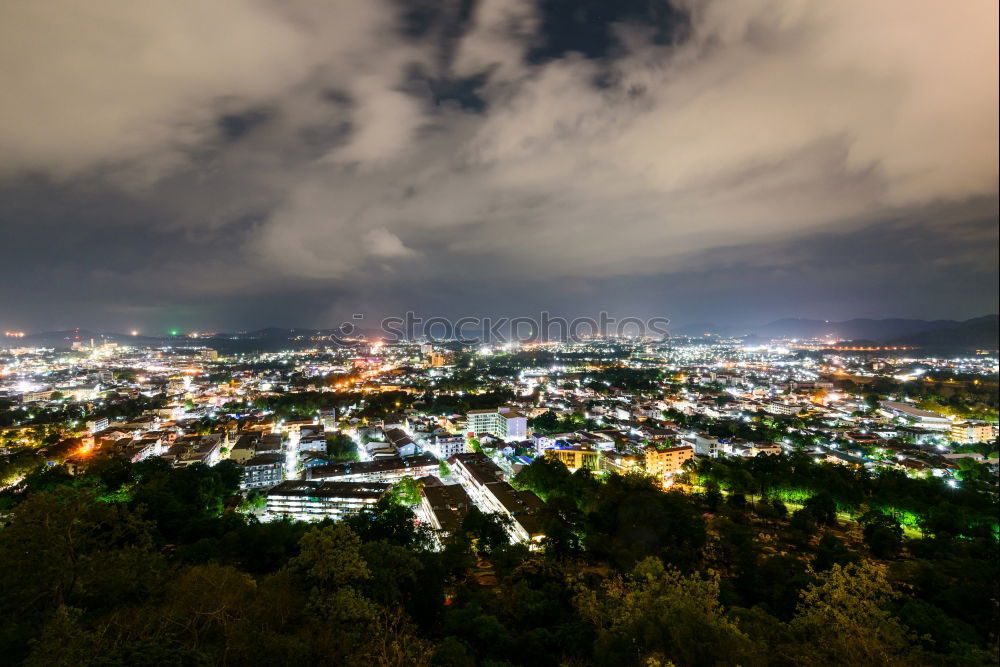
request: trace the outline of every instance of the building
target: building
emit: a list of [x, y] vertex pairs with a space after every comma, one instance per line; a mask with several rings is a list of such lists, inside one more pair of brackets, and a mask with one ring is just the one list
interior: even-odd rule
[[645, 466], [648, 473], [660, 479], [671, 476], [681, 471], [684, 464], [694, 457], [694, 448], [690, 446], [681, 446], [662, 449], [651, 447], [645, 448]]
[[174, 466], [178, 467], [201, 463], [213, 466], [220, 460], [223, 443], [223, 436], [219, 434], [211, 434], [203, 436], [191, 435], [177, 439], [163, 456], [171, 460]]
[[240, 488], [247, 489], [269, 488], [281, 484], [283, 476], [283, 460], [280, 454], [263, 454], [252, 458], [242, 463], [243, 473], [243, 478]]
[[752, 443], [750, 447], [750, 456], [771, 455], [779, 455], [783, 452], [780, 443], [771, 443]]
[[329, 408], [331, 409], [320, 410], [320, 421], [326, 431], [334, 431], [338, 428], [336, 413], [335, 409]]
[[219, 357], [218, 351], [214, 349], [207, 348], [200, 350], [199, 355], [200, 359], [204, 361], [217, 361]]
[[589, 470], [597, 470], [600, 464], [599, 462], [600, 456], [598, 452], [591, 447], [580, 445], [571, 445], [543, 450], [543, 455], [547, 458], [558, 460], [565, 464], [572, 473], [581, 468], [585, 468]]
[[301, 452], [326, 452], [326, 439], [324, 427], [320, 425], [310, 425], [306, 426], [301, 426], [299, 430], [299, 437], [298, 450]]
[[432, 352], [429, 356], [429, 363], [431, 367], [440, 367], [448, 365], [452, 363], [452, 357], [450, 354], [443, 352]]
[[707, 456], [714, 458], [718, 457], [719, 449], [719, 439], [708, 435], [709, 434], [700, 432], [681, 437], [681, 442], [693, 448], [696, 455]]
[[162, 441], [158, 438], [143, 438], [141, 439], [132, 440], [122, 453], [123, 458], [124, 458], [132, 463], [136, 463], [150, 457], [162, 454]]
[[535, 493], [529, 490], [516, 490], [508, 482], [499, 482], [488, 485], [488, 492], [492, 497], [494, 510], [509, 517], [512, 521], [509, 528], [513, 541], [536, 543], [540, 542], [544, 537], [540, 513], [544, 510], [545, 504]]
[[462, 519], [473, 505], [472, 500], [460, 484], [453, 485], [425, 486], [421, 488], [421, 508], [434, 530], [446, 533], [453, 533], [460, 527]]
[[474, 500], [481, 505], [488, 503], [485, 497], [485, 488], [487, 484], [502, 481], [506, 481], [506, 477], [502, 470], [490, 459], [486, 455], [475, 453], [454, 454], [448, 461], [453, 475], [458, 478]]
[[386, 494], [390, 487], [388, 483], [354, 482], [327, 482], [288, 480], [266, 492], [266, 513], [273, 518], [285, 517], [306, 521], [328, 518], [339, 520], [359, 513], [364, 509], [373, 505]]
[[94, 418], [96, 419], [86, 421], [85, 425], [88, 431], [93, 434], [108, 428], [110, 423], [107, 417]]
[[461, 482], [471, 499], [486, 513], [499, 513], [511, 519], [509, 530], [512, 541], [531, 542], [538, 543], [544, 536], [541, 519], [539, 513], [545, 504], [532, 491], [517, 491], [506, 481], [504, 473], [494, 462], [484, 455], [475, 453], [453, 455], [448, 461], [454, 474]]
[[950, 435], [953, 442], [962, 443], [969, 443], [986, 442], [993, 439], [993, 426], [986, 422], [966, 421], [959, 421], [952, 424]]
[[41, 402], [50, 400], [56, 390], [52, 388], [38, 391], [29, 391], [24, 393], [21, 399], [23, 403], [28, 403]]
[[506, 441], [519, 441], [527, 438], [527, 418], [516, 409], [508, 406], [504, 406], [491, 410], [478, 410], [470, 411], [467, 415], [468, 431], [473, 437], [482, 433], [486, 433]]
[[281, 435], [275, 434], [265, 434], [260, 437], [256, 445], [256, 454], [273, 453], [281, 453], [283, 449], [283, 441]]
[[614, 450], [609, 450], [602, 452], [600, 459], [600, 463], [601, 469], [623, 474], [636, 469], [643, 468], [643, 460], [639, 455], [631, 453], [625, 453]]
[[401, 428], [390, 428], [385, 430], [385, 437], [395, 449], [399, 456], [403, 457], [412, 456], [417, 452], [417, 445], [407, 433]]
[[428, 450], [440, 459], [445, 460], [456, 454], [465, 453], [467, 446], [466, 438], [462, 436], [435, 436], [432, 443], [428, 446]]
[[953, 421], [934, 412], [920, 409], [906, 403], [890, 401], [880, 401], [880, 412], [888, 416], [901, 418], [931, 430], [940, 431], [951, 431]]
[[771, 401], [765, 406], [766, 411], [772, 414], [784, 416], [789, 416], [798, 414], [802, 410], [800, 406], [783, 402], [775, 401]]
[[258, 455], [259, 436], [252, 434], [243, 434], [238, 437], [229, 454], [229, 458], [238, 463], [244, 463]]
[[417, 478], [438, 473], [439, 461], [429, 453], [405, 458], [395, 457], [359, 462], [353, 462], [318, 466], [305, 470], [308, 480], [319, 480], [396, 483], [405, 477]]

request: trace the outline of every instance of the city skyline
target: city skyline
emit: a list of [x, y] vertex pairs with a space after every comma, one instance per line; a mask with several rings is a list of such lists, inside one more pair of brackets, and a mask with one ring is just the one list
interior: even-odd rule
[[361, 312], [374, 320], [412, 310], [426, 316], [515, 316], [547, 311], [571, 318], [605, 310], [619, 317], [666, 317], [678, 325], [758, 326], [786, 317], [838, 320], [893, 317], [966, 320], [997, 311], [997, 7], [988, 3], [759, 3], [533, 2], [423, 3], [373, 2], [348, 6], [267, 2], [209, 6], [110, 4], [88, 7], [54, 1], [0, 7], [0, 55], [5, 95], [0, 107], [1, 328], [28, 331], [86, 328], [99, 331], [250, 330], [267, 326], [331, 328]]
[[1000, 4], [976, 0], [541, 0], [8, 0], [0, 3], [0, 638], [2, 664], [464, 667], [887, 665], [997, 667], [1000, 623]]

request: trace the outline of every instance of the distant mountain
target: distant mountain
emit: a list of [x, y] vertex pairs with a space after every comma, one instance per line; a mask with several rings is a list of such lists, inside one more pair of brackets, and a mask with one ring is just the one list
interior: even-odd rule
[[844, 340], [869, 339], [882, 342], [919, 333], [956, 328], [964, 323], [952, 320], [886, 319], [855, 319], [839, 322], [790, 318], [776, 321], [758, 328], [755, 332], [761, 336], [772, 338], [824, 338], [831, 337]]
[[707, 333], [725, 336], [746, 334], [746, 329], [737, 329], [728, 325], [718, 325], [713, 323], [703, 322], [694, 322], [696, 323], [684, 324], [673, 327], [669, 327], [672, 335], [683, 336], [701, 336]]
[[[804, 319], [782, 319], [757, 328], [743, 329], [706, 323], [685, 324], [671, 331], [675, 335], [700, 336], [705, 333], [743, 336], [749, 342], [763, 342], [775, 338], [822, 338], [833, 337], [839, 340], [883, 344], [912, 345], [927, 349], [998, 349], [998, 316], [994, 314], [963, 321], [904, 319], [855, 319], [839, 322]], [[201, 347], [206, 346], [226, 351], [265, 351], [322, 346], [322, 339], [341, 335], [336, 329], [285, 328], [270, 327], [247, 332], [218, 333], [197, 338], [182, 336], [134, 336], [127, 334], [74, 330], [34, 333], [18, 338], [0, 338], [0, 347], [36, 347], [69, 348], [76, 340], [87, 346], [106, 342], [154, 346], [163, 345]], [[351, 338], [365, 337], [370, 340], [386, 337], [386, 333], [377, 329], [358, 329], [352, 331]]]
[[998, 315], [988, 315], [964, 321], [904, 319], [854, 319], [841, 322], [833, 322], [804, 319], [785, 319], [776, 321], [757, 329], [758, 335], [770, 338], [798, 338], [802, 339], [830, 337], [845, 341], [918, 346], [922, 348], [959, 349], [996, 349], [998, 345]]
[[[109, 342], [127, 345], [189, 347], [210, 347], [225, 352], [279, 351], [285, 349], [312, 348], [335, 335], [342, 339], [342, 334], [334, 329], [286, 328], [269, 327], [248, 332], [214, 333], [193, 338], [186, 335], [174, 336], [147, 336], [85, 330], [71, 330], [33, 333], [20, 337], [0, 337], [0, 348], [27, 347], [41, 347], [59, 349], [69, 349], [76, 341], [88, 348], [92, 341], [96, 345]], [[364, 337], [371, 339], [385, 338], [386, 334], [380, 330], [356, 329], [351, 334], [351, 338]]]
[[990, 315], [965, 321], [952, 328], [922, 331], [894, 339], [888, 342], [903, 345], [915, 345], [924, 348], [955, 348], [996, 350], [998, 346], [998, 324], [998, 315]]

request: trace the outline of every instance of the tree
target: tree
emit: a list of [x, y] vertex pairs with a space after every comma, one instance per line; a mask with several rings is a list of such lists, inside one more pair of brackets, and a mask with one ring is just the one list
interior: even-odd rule
[[902, 546], [903, 536], [903, 527], [896, 518], [876, 510], [870, 510], [861, 516], [859, 520], [863, 527], [864, 540], [874, 556], [881, 558], [891, 558], [897, 556]]
[[794, 541], [803, 544], [808, 543], [815, 533], [817, 527], [813, 515], [808, 509], [800, 508], [792, 513], [789, 523], [789, 527]]
[[584, 590], [573, 601], [582, 618], [597, 629], [593, 657], [596, 664], [651, 664], [651, 660], [662, 664], [669, 660], [679, 664], [745, 664], [759, 662], [763, 656], [763, 647], [757, 645], [726, 617], [719, 602], [719, 579], [714, 574], [686, 576], [665, 567], [659, 559], [647, 558], [637, 564], [631, 576], [612, 578], [600, 591]]
[[238, 507], [238, 511], [250, 514], [263, 509], [266, 505], [266, 496], [259, 490], [254, 489], [249, 491], [245, 497], [241, 501]]
[[359, 460], [359, 456], [356, 443], [350, 436], [342, 433], [336, 433], [326, 438], [326, 450], [328, 458], [332, 461], [337, 462], [346, 462]]
[[415, 513], [408, 506], [402, 505], [391, 494], [387, 494], [372, 506], [367, 507], [358, 514], [349, 518], [344, 522], [364, 541], [376, 541], [383, 540], [396, 545], [416, 549], [424, 548], [432, 542], [429, 530], [426, 526], [417, 526]]
[[844, 567], [834, 565], [803, 591], [797, 613], [790, 624], [797, 642], [782, 647], [785, 656], [797, 664], [810, 665], [909, 665], [921, 662], [909, 639], [907, 629], [886, 610], [886, 605], [897, 596], [888, 582], [883, 568], [870, 562]]
[[482, 554], [488, 554], [495, 550], [510, 544], [510, 537], [507, 528], [511, 520], [506, 516], [495, 513], [485, 513], [472, 506], [461, 522], [462, 530], [471, 537], [477, 551]]
[[291, 568], [302, 572], [314, 583], [325, 588], [334, 588], [367, 579], [370, 575], [367, 565], [361, 555], [361, 539], [345, 524], [333, 524], [314, 528], [303, 535], [300, 541], [300, 553], [288, 563]]
[[834, 565], [845, 566], [859, 561], [859, 557], [845, 546], [843, 542], [830, 532], [825, 532], [818, 543], [816, 556], [813, 562], [813, 566], [817, 572], [821, 572], [829, 569]]
[[398, 502], [407, 505], [416, 505], [421, 503], [421, 490], [424, 484], [412, 477], [404, 477], [392, 487], [392, 497]]
[[346, 524], [333, 524], [315, 528], [304, 535], [300, 541], [301, 553], [290, 561], [289, 566], [293, 571], [301, 572], [313, 586], [309, 601], [312, 611], [332, 621], [349, 624], [369, 622], [377, 613], [376, 607], [359, 592], [357, 585], [371, 578], [371, 573], [361, 553], [361, 539]]
[[94, 489], [60, 487], [50, 491], [30, 494], [16, 509], [9, 524], [0, 530], [0, 612], [7, 627], [0, 635], [0, 647], [8, 659], [23, 649], [25, 638], [35, 631], [56, 608], [62, 605], [96, 610], [113, 608], [157, 585], [162, 558], [154, 551], [150, 524], [122, 504], [100, 502]]
[[724, 498], [719, 485], [715, 480], [709, 480], [705, 485], [704, 499], [707, 506], [710, 511], [715, 512]]
[[559, 416], [554, 412], [550, 410], [530, 420], [530, 425], [533, 430], [543, 433], [553, 433], [558, 430], [559, 422]]
[[970, 457], [963, 457], [958, 460], [957, 464], [959, 469], [956, 475], [957, 478], [964, 482], [979, 482], [987, 480], [989, 474], [985, 466], [979, 463]]
[[807, 499], [804, 504], [804, 508], [809, 511], [818, 525], [836, 526], [836, 519], [837, 507], [832, 497], [826, 493], [820, 493]]
[[565, 464], [555, 458], [540, 456], [533, 460], [531, 464], [521, 469], [511, 480], [512, 485], [519, 489], [527, 489], [533, 491], [544, 500], [548, 500], [549, 496], [566, 488], [570, 480], [571, 474]]

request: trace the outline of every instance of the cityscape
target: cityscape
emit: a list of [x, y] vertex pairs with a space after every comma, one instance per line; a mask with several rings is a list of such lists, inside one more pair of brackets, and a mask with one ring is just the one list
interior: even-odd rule
[[0, 6], [0, 58], [6, 66], [0, 122], [0, 467], [0, 665], [295, 665], [509, 667], [765, 665], [996, 665], [1000, 660], [1000, 411], [998, 129], [998, 10], [995, 3], [626, 1], [486, 0], [451, 2], [76, 3], [46, 0]]

